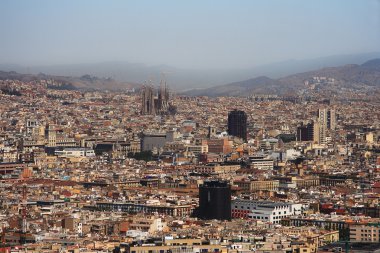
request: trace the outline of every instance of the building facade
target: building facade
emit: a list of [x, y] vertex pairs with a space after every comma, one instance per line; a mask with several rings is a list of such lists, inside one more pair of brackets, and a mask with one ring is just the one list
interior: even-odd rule
[[247, 116], [245, 112], [244, 111], [234, 110], [235, 111], [230, 111], [228, 115], [228, 134], [234, 136], [238, 137], [244, 140], [245, 141], [247, 141]]
[[231, 212], [233, 218], [248, 218], [266, 221], [271, 222], [275, 224], [280, 224], [281, 220], [285, 218], [293, 215], [297, 215], [302, 213], [304, 208], [302, 204], [297, 204], [282, 202], [260, 201], [238, 199], [232, 201], [231, 206]]
[[231, 220], [231, 186], [225, 181], [205, 181], [199, 188], [199, 217], [202, 219], [210, 219], [227, 220]]

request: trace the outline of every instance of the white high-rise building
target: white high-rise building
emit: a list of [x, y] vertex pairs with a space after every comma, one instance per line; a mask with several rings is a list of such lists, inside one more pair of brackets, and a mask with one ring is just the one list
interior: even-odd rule
[[335, 130], [336, 122], [336, 117], [335, 110], [333, 109], [324, 108], [318, 110], [318, 120], [314, 126], [314, 141], [318, 143], [319, 144], [326, 144], [326, 139], [328, 136], [328, 131], [332, 131]]
[[324, 109], [318, 109], [318, 118], [321, 123], [325, 125], [327, 129], [331, 130], [335, 130], [336, 124], [336, 116], [335, 109], [322, 108]]
[[327, 109], [319, 109], [318, 112], [318, 134], [319, 132], [318, 140], [318, 144], [326, 144], [327, 130]]

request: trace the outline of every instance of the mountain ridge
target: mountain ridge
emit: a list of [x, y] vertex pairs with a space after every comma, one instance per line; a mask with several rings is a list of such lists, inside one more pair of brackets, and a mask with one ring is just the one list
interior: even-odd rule
[[272, 93], [281, 94], [303, 87], [305, 81], [316, 76], [322, 76], [337, 79], [343, 87], [351, 87], [354, 85], [363, 85], [380, 87], [380, 58], [370, 60], [362, 64], [347, 64], [343, 66], [324, 68], [317, 70], [299, 73], [276, 79], [272, 79], [266, 76], [262, 76], [241, 81], [239, 81], [204, 89], [194, 89], [182, 93], [183, 95], [196, 96], [247, 96], [247, 94], [257, 93], [274, 94]]
[[[212, 96], [245, 96], [250, 93], [281, 94], [304, 86], [304, 81], [315, 76], [323, 76], [335, 78], [348, 87], [356, 85], [380, 86], [380, 58], [371, 59], [361, 64], [345, 64], [344, 66], [330, 67], [290, 75], [276, 79], [263, 75], [246, 79], [242, 81], [234, 81], [226, 84], [213, 86], [209, 88], [196, 88], [180, 93], [181, 94], [192, 96], [199, 96], [203, 95]], [[11, 79], [15, 80], [28, 81], [46, 79], [53, 79], [76, 89], [89, 90], [108, 90], [115, 91], [115, 90], [138, 89], [142, 85], [139, 83], [118, 81], [110, 77], [104, 78], [100, 78], [89, 74], [85, 74], [77, 77], [72, 76], [49, 75], [44, 73], [32, 74], [21, 74], [14, 71], [0, 71], [0, 80]]]
[[151, 80], [155, 83], [159, 83], [163, 73], [170, 88], [177, 91], [183, 91], [192, 88], [207, 88], [217, 86], [221, 84], [236, 82], [236, 80], [245, 80], [260, 76], [267, 76], [273, 79], [284, 77], [297, 73], [309, 71], [326, 67], [340, 66], [348, 63], [361, 64], [371, 59], [380, 58], [380, 52], [338, 55], [299, 60], [295, 59], [283, 61], [243, 68], [217, 69], [208, 69], [186, 68], [175, 67], [163, 64], [152, 65], [148, 65], [141, 63], [133, 63], [121, 61], [93, 63], [85, 64], [65, 64], [46, 66], [25, 66], [0, 64], [0, 69], [7, 71], [16, 71], [19, 73], [37, 74], [42, 72], [48, 75], [59, 76], [82, 76], [87, 74], [100, 77], [111, 78], [118, 82], [137, 83], [142, 83], [147, 80]]
[[116, 81], [111, 78], [101, 78], [89, 75], [84, 75], [79, 77], [67, 76], [62, 76], [48, 75], [43, 73], [33, 74], [21, 74], [14, 71], [10, 71], [8, 72], [4, 71], [0, 71], [0, 80], [17, 80], [27, 82], [38, 80], [54, 80], [63, 84], [70, 89], [87, 90], [109, 90], [114, 91], [127, 90], [141, 87], [140, 84], [125, 82], [120, 82]]

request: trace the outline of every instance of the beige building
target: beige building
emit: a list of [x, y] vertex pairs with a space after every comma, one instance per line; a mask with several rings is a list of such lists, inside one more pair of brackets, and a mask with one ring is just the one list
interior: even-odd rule
[[307, 188], [313, 186], [319, 186], [320, 184], [320, 179], [317, 175], [316, 177], [312, 176], [313, 177], [297, 178], [294, 180], [291, 181], [295, 181], [297, 189], [298, 188]]
[[206, 165], [200, 165], [195, 167], [193, 171], [199, 173], [213, 173], [217, 174], [230, 173], [234, 173], [242, 167], [239, 165], [231, 165], [213, 164], [208, 164]]
[[211, 252], [227, 253], [228, 249], [218, 244], [214, 244], [206, 243], [200, 239], [170, 239], [165, 241], [164, 245], [150, 245], [134, 246], [130, 247], [130, 253], [152, 253], [171, 252], [175, 253], [186, 252], [192, 253]]
[[[302, 231], [302, 227], [301, 229], [295, 229], [296, 234], [291, 233], [291, 231], [283, 231], [288, 235], [292, 235], [299, 237], [299, 239], [292, 242], [284, 237], [277, 235], [267, 238], [266, 242], [261, 245], [256, 251], [258, 253], [264, 253], [268, 252], [275, 253], [291, 252], [296, 253], [313, 253], [317, 252], [319, 247], [322, 247], [330, 243], [339, 241], [339, 231], [326, 231], [312, 232], [308, 230], [306, 231]], [[287, 230], [289, 229], [285, 228]]]
[[208, 153], [208, 145], [188, 145], [187, 144], [186, 149], [187, 156], [196, 155], [202, 153]]
[[266, 180], [264, 181], [251, 181], [251, 191], [262, 190], [277, 191], [279, 187], [279, 180]]
[[240, 181], [235, 181], [234, 184], [236, 185], [244, 191], [248, 192], [249, 191], [257, 191], [261, 190], [276, 191], [279, 189], [279, 180], [238, 180]]
[[370, 223], [366, 224], [356, 224], [350, 225], [350, 241], [355, 242], [379, 242], [380, 240], [380, 223]]

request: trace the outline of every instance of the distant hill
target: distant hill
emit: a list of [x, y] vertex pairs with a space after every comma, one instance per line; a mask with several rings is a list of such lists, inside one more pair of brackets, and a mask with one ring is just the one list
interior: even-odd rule
[[205, 89], [195, 89], [184, 92], [181, 94], [192, 96], [246, 96], [253, 93], [272, 94], [282, 94], [299, 88], [304, 86], [304, 81], [316, 76], [320, 76], [334, 78], [339, 81], [339, 85], [343, 87], [350, 87], [357, 85], [376, 86], [380, 88], [380, 59], [373, 59], [360, 65], [354, 64], [346, 65], [338, 67], [332, 67], [290, 75], [279, 79], [272, 79], [264, 76], [253, 78], [246, 80], [213, 87]]
[[242, 96], [252, 93], [253, 89], [259, 93], [261, 92], [266, 93], [276, 93], [277, 86], [280, 86], [280, 82], [274, 79], [264, 76], [258, 77], [242, 81], [219, 86], [217, 86], [205, 89], [196, 89], [185, 92], [182, 94], [193, 96]]
[[123, 90], [142, 87], [140, 84], [116, 81], [110, 78], [100, 78], [88, 75], [84, 75], [80, 77], [62, 76], [48, 75], [41, 73], [36, 75], [32, 74], [21, 74], [14, 71], [7, 72], [3, 71], [0, 71], [0, 80], [7, 80], [5, 79], [14, 80], [18, 80], [22, 81], [27, 82], [35, 80], [47, 80], [51, 79], [64, 84], [59, 89], [68, 89], [91, 90], [107, 90], [114, 91]]
[[298, 73], [329, 67], [341, 66], [347, 64], [361, 64], [371, 59], [380, 58], [380, 52], [367, 53], [347, 55], [336, 55], [311, 59], [295, 60], [289, 60], [247, 68], [237, 69], [190, 69], [180, 68], [164, 65], [148, 65], [136, 63], [122, 62], [108, 62], [85, 64], [69, 64], [46, 66], [24, 66], [0, 64], [0, 70], [11, 71], [16, 71], [19, 73], [37, 74], [42, 72], [49, 75], [60, 76], [82, 76], [87, 74], [94, 76], [108, 78], [121, 82], [134, 83], [141, 83], [151, 79], [157, 86], [161, 77], [161, 73], [165, 73], [169, 87], [177, 91], [201, 88], [207, 88], [216, 86], [222, 84], [231, 83], [237, 80], [247, 80], [262, 76], [266, 76], [270, 78], [275, 79]]
[[380, 69], [380, 58], [378, 59], [376, 59], [370, 60], [361, 65], [363, 67], [367, 68], [371, 68]]
[[331, 77], [336, 79], [340, 81], [342, 85], [349, 86], [359, 84], [373, 86], [380, 86], [380, 59], [376, 59], [370, 60], [360, 65], [354, 64], [345, 65], [340, 67], [336, 67], [324, 68], [319, 70], [306, 72], [298, 74], [292, 75], [283, 78], [277, 79], [284, 85], [302, 85], [304, 80], [313, 76], [322, 76]]

